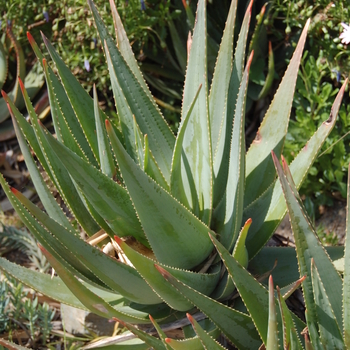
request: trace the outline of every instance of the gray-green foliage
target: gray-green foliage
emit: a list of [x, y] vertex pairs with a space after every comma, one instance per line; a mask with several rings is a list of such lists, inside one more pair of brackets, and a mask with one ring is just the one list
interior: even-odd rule
[[[261, 274], [266, 275], [272, 268], [276, 259], [279, 263], [272, 273], [284, 296], [292, 290], [300, 277], [294, 249], [267, 249], [265, 245], [282, 219], [291, 203], [295, 205], [296, 192], [324, 141], [334, 126], [346, 84], [341, 89], [335, 99], [328, 120], [322, 123], [290, 165], [291, 175], [287, 174], [288, 184], [296, 183], [288, 190], [277, 181], [275, 167], [283, 180], [277, 161], [282, 155], [297, 76], [309, 22], [305, 26], [284, 77], [267, 111], [256, 138], [247, 152], [245, 145], [245, 105], [253, 52], [245, 59], [252, 2], [248, 5], [237, 42], [233, 41], [237, 2], [232, 2], [211, 82], [208, 78], [206, 8], [205, 0], [199, 0], [195, 25], [190, 41], [180, 126], [176, 137], [171, 131], [154, 101], [138, 67], [115, 5], [111, 2], [117, 45], [93, 3], [89, 3], [105, 53], [118, 115], [116, 119], [109, 118], [99, 109], [97, 95], [92, 99], [76, 80], [47, 38], [42, 36], [60, 79], [56, 76], [31, 35], [27, 36], [43, 68], [47, 82], [56, 139], [43, 127], [31, 104], [24, 84], [20, 84], [31, 122], [26, 121], [7, 95], [3, 94], [10, 110], [18, 139], [33, 181], [46, 211], [42, 211], [17, 190], [8, 186], [2, 176], [0, 181], [10, 201], [22, 220], [39, 242], [39, 246], [57, 273], [57, 278], [37, 273], [0, 259], [0, 267], [21, 281], [59, 301], [93, 312], [103, 317], [117, 319], [141, 339], [141, 348], [170, 349], [195, 349], [205, 347], [222, 348], [215, 341], [220, 332], [240, 349], [258, 348], [263, 342], [268, 348], [275, 337], [274, 327], [282, 335], [282, 323], [274, 324], [274, 317], [269, 316], [268, 289], [247, 271], [265, 267]], [[35, 167], [31, 148], [73, 216], [88, 236], [88, 240], [82, 240], [77, 229], [63, 212]], [[179, 328], [177, 320], [184, 322], [185, 312], [198, 317], [199, 309], [207, 318], [201, 325], [210, 334], [206, 337], [189, 315], [197, 336], [181, 323], [186, 339], [182, 342], [167, 337], [160, 325], [168, 324], [168, 329]], [[297, 238], [302, 243], [303, 255], [297, 249], [297, 257], [306, 256], [302, 271], [310, 269], [311, 260], [306, 253], [313, 248], [316, 237], [308, 241], [300, 235], [307, 233], [305, 229]], [[299, 334], [306, 325], [286, 309], [283, 316], [290, 321], [288, 332]], [[318, 269], [332, 265], [318, 243], [315, 260]], [[118, 254], [116, 259], [105, 254], [97, 241], [108, 240]], [[159, 338], [154, 337], [142, 327], [153, 327], [158, 331]], [[239, 301], [232, 306], [232, 299], [239, 291]], [[331, 269], [327, 279], [327, 286], [335, 274]], [[340, 319], [338, 302], [335, 309], [338, 325]], [[300, 214], [296, 221], [307, 227]], [[295, 345], [301, 342], [295, 334]]]

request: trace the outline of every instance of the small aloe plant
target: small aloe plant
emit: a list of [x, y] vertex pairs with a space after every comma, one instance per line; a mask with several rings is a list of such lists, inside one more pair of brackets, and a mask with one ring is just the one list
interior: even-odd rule
[[[28, 123], [7, 95], [3, 93], [13, 119], [19, 143], [36, 188], [46, 212], [41, 210], [0, 178], [0, 182], [19, 216], [37, 239], [42, 250], [59, 276], [53, 277], [25, 269], [0, 258], [0, 268], [31, 287], [63, 303], [91, 311], [103, 317], [118, 320], [139, 338], [123, 345], [132, 348], [176, 349], [223, 348], [216, 340], [221, 333], [239, 349], [257, 349], [262, 343], [270, 349], [276, 343], [283, 345], [278, 335], [286, 333], [285, 344], [300, 344], [299, 335], [306, 325], [285, 307], [284, 300], [301, 283], [294, 249], [265, 247], [293, 200], [301, 183], [324, 141], [334, 126], [346, 83], [341, 88], [335, 100], [329, 120], [323, 123], [294, 160], [287, 175], [288, 184], [294, 179], [291, 195], [283, 180], [281, 186], [276, 177], [276, 166], [281, 180], [285, 179], [276, 161], [282, 154], [300, 61], [309, 23], [305, 27], [290, 63], [252, 144], [246, 153], [244, 133], [245, 105], [252, 53], [244, 64], [252, 2], [248, 5], [235, 48], [233, 42], [237, 1], [232, 1], [210, 88], [207, 79], [206, 11], [205, 0], [199, 0], [194, 30], [190, 38], [182, 108], [182, 119], [177, 135], [173, 134], [156, 105], [140, 72], [113, 1], [110, 5], [116, 31], [116, 42], [108, 32], [93, 3], [88, 0], [105, 53], [118, 115], [117, 119], [108, 118], [99, 107], [96, 91], [93, 100], [79, 84], [45, 36], [43, 40], [56, 67], [58, 79], [29, 33], [28, 38], [43, 68], [47, 83], [56, 139], [43, 127], [34, 111], [23, 83], [19, 81], [30, 118]], [[251, 275], [247, 269], [263, 278], [271, 273], [275, 283], [279, 285], [283, 314], [269, 312], [268, 290]], [[69, 218], [57, 203], [38, 170], [29, 149], [33, 150], [70, 212]], [[313, 270], [323, 268], [316, 255], [309, 254], [311, 241], [298, 237], [304, 251], [296, 256], [310, 265], [314, 257]], [[169, 339], [167, 330], [182, 328], [183, 340]], [[299, 270], [308, 277], [302, 284], [310, 289], [308, 270]], [[111, 245], [118, 255], [110, 256], [106, 253]], [[78, 223], [88, 238], [80, 239]], [[339, 304], [334, 312], [340, 325]], [[308, 313], [314, 315], [317, 308], [308, 306]], [[270, 310], [274, 306], [273, 297], [270, 293]], [[342, 252], [330, 252], [333, 258]], [[159, 337], [151, 336], [155, 329]]]

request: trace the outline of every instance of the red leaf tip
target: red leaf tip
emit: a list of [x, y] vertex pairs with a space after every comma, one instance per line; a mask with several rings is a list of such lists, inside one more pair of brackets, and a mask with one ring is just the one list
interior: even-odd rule
[[10, 187], [10, 189], [15, 196], [19, 191], [13, 187]]
[[188, 313], [186, 313], [186, 316], [191, 323], [192, 325], [194, 323], [194, 319], [192, 315]]
[[123, 243], [123, 242], [120, 237], [116, 236], [117, 235], [114, 235], [114, 239], [117, 243], [119, 245]]

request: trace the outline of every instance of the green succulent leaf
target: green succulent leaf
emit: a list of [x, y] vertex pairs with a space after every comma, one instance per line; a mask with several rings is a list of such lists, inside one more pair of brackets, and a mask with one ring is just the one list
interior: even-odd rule
[[17, 122], [17, 120], [13, 117], [13, 125], [16, 132], [17, 139], [18, 141], [28, 169], [31, 175], [31, 179], [33, 182], [40, 199], [45, 209], [49, 215], [51, 217], [68, 230], [74, 231], [74, 230], [68, 219], [56, 201], [54, 197], [48, 188], [40, 173], [36, 163], [32, 157], [30, 150], [26, 142], [25, 137]]
[[345, 349], [345, 346], [340, 329], [334, 316], [334, 314], [325, 289], [320, 278], [318, 271], [313, 259], [311, 261], [311, 277], [316, 307], [316, 315], [318, 322], [319, 327], [320, 339], [322, 343], [325, 348], [341, 349]]
[[[99, 159], [98, 143], [95, 126], [94, 108], [93, 101], [87, 92], [83, 88], [74, 76], [66, 66], [63, 61], [47, 38], [42, 33], [43, 40], [48, 51], [57, 68], [60, 77], [66, 93], [82, 128], [86, 138], [93, 153], [95, 158]], [[102, 111], [103, 119], [107, 119]]]
[[[259, 198], [250, 205], [244, 209], [243, 219], [254, 218], [247, 239], [247, 247], [250, 258], [254, 257], [269, 239], [286, 213], [287, 208], [282, 189], [278, 181], [275, 181]], [[299, 188], [319, 150], [322, 146], [325, 140], [334, 127], [336, 119], [344, 93], [347, 82], [346, 80], [337, 95], [332, 107], [329, 119], [321, 124], [315, 133], [298, 154], [290, 166], [291, 173], [297, 188]]]
[[252, 321], [252, 319], [247, 315], [218, 302], [200, 293], [185, 285], [174, 277], [167, 271], [158, 266], [157, 268], [166, 280], [170, 282], [177, 290], [187, 298], [212, 320], [225, 335], [231, 341], [240, 349], [250, 349], [257, 348], [261, 345], [261, 341]]
[[196, 22], [191, 44], [185, 81], [182, 108], [182, 119], [185, 119], [187, 112], [190, 108], [196, 94], [198, 86], [202, 86], [186, 127], [181, 155], [181, 176], [187, 201], [193, 213], [198, 217], [206, 224], [210, 224], [212, 212], [212, 188], [213, 184], [212, 171], [212, 158], [208, 109], [207, 50], [206, 9], [205, 0], [199, 0], [198, 4]]
[[75, 235], [61, 227], [58, 223], [51, 219], [37, 207], [33, 204], [24, 196], [17, 192], [16, 195], [21, 202], [42, 224], [51, 234], [57, 238], [59, 237], [62, 243], [65, 247], [70, 248], [64, 256], [66, 260], [71, 256], [70, 262], [77, 259], [84, 265], [109, 288], [123, 295], [134, 302], [146, 304], [157, 304], [162, 302], [149, 287], [141, 277], [137, 270], [108, 256], [98, 249], [85, 242]]
[[[231, 278], [236, 286], [237, 290], [241, 296], [244, 303], [249, 312], [259, 334], [265, 345], [267, 345], [269, 310], [269, 303], [268, 290], [263, 286], [245, 269], [240, 265], [224, 247], [220, 242], [213, 237], [211, 237], [215, 246], [223, 261]], [[281, 328], [280, 315], [277, 314], [279, 328]]]
[[82, 303], [86, 307], [92, 312], [102, 317], [107, 318], [117, 318], [122, 320], [125, 322], [143, 323], [145, 321], [138, 318], [121, 312], [116, 310], [112, 306], [99, 296], [90, 290], [86, 287], [70, 272], [63, 266], [46, 250], [41, 246], [39, 246], [42, 251], [52, 266], [61, 278], [66, 285], [67, 285], [74, 295], [76, 295]]
[[245, 140], [244, 135], [246, 94], [249, 78], [249, 71], [253, 56], [253, 52], [249, 58], [244, 72], [236, 103], [236, 109], [231, 142], [228, 173], [226, 189], [223, 198], [214, 212], [214, 217], [213, 224], [220, 237], [220, 242], [231, 251], [239, 233], [241, 226], [243, 210], [244, 189], [245, 177]]
[[283, 322], [283, 346], [285, 350], [289, 348], [293, 350], [302, 350], [302, 345], [296, 331], [292, 317], [284, 298], [282, 297], [281, 292], [278, 286], [276, 286], [280, 311]]
[[[192, 308], [192, 304], [188, 302], [189, 301], [177, 293], [178, 292], [162, 278], [155, 266], [156, 261], [141, 254], [136, 252], [120, 239], [116, 237], [117, 242], [123, 251], [136, 269], [159, 296], [170, 306], [175, 310], [186, 311]], [[218, 264], [217, 267], [213, 269], [213, 272], [208, 274], [198, 273], [190, 271], [181, 270], [165, 266], [162, 267], [184, 283], [206, 295], [210, 295], [219, 280], [220, 274], [220, 267]]]
[[[80, 154], [80, 148], [84, 155], [88, 158], [90, 163], [97, 166], [97, 161], [89, 145], [79, 122], [64, 88], [51, 68], [45, 63], [46, 61], [37, 44], [29, 32], [26, 33], [33, 50], [42, 66], [44, 71], [48, 89], [52, 115], [56, 132], [58, 135], [62, 134], [62, 137], [65, 141], [67, 146], [71, 143], [65, 138], [69, 139], [73, 137], [77, 145], [73, 150]], [[58, 125], [59, 129], [67, 127], [65, 125], [69, 126], [70, 134], [56, 129]], [[63, 118], [64, 122], [60, 119]]]
[[146, 343], [147, 343], [147, 345], [146, 349], [148, 349], [150, 345], [153, 349], [158, 350], [164, 350], [165, 348], [163, 342], [159, 339], [149, 334], [134, 326], [129, 323], [126, 323], [120, 320], [118, 320], [123, 326], [127, 328], [140, 339]]
[[60, 190], [61, 195], [65, 200], [67, 205], [71, 210], [81, 225], [90, 236], [95, 233], [100, 229], [96, 222], [84, 204], [84, 200], [81, 196], [69, 174], [62, 165], [61, 161], [55, 156], [46, 140], [44, 131], [31, 103], [28, 95], [23, 85], [20, 80], [20, 84], [26, 105], [35, 133], [43, 154], [44, 154], [46, 162], [50, 169], [50, 173], [54, 179], [55, 186]]
[[107, 131], [124, 180], [133, 203], [151, 247], [158, 261], [166, 265], [185, 269], [189, 269], [201, 263], [210, 253], [213, 248], [210, 240], [207, 234], [212, 231], [176, 200], [167, 192], [144, 173], [133, 161], [127, 153], [116, 136], [109, 122], [106, 122]]
[[269, 279], [269, 305], [268, 322], [267, 339], [266, 346], [266, 350], [278, 350], [279, 348], [278, 333], [278, 325], [276, 311], [276, 306], [274, 292], [274, 288], [272, 276], [270, 276]]
[[136, 215], [128, 194], [126, 190], [111, 179], [75, 154], [56, 140], [48, 133], [43, 134], [48, 145], [47, 149], [52, 150], [52, 157], [59, 159], [77, 184], [86, 198], [88, 199], [114, 232], [120, 236], [127, 236], [131, 235], [140, 241], [148, 245]]
[[228, 93], [233, 61], [233, 53], [235, 21], [237, 8], [237, 0], [233, 0], [231, 3], [222, 38], [216, 64], [209, 95], [209, 111], [211, 134], [212, 148], [215, 160], [215, 155], [220, 138], [221, 130], [223, 124], [226, 120], [227, 97]]
[[211, 337], [199, 324], [190, 314], [187, 314], [187, 317], [191, 323], [198, 337], [203, 345], [203, 348], [209, 350], [217, 350], [226, 349], [222, 346]]
[[106, 132], [104, 124], [104, 120], [102, 118], [99, 107], [98, 102], [98, 98], [95, 84], [93, 89], [94, 95], [94, 109], [96, 125], [96, 130], [98, 143], [99, 155], [101, 170], [106, 175], [111, 178], [115, 175], [116, 169], [113, 158], [108, 138]]
[[[185, 117], [182, 120], [176, 140], [172, 161], [170, 182], [171, 190], [172, 195], [179, 199], [181, 203], [185, 205], [190, 210], [190, 203], [188, 199], [181, 173], [182, 173], [181, 167], [183, 147], [184, 147], [184, 139], [187, 126], [192, 112], [197, 99], [203, 85], [200, 85], [188, 110]], [[195, 193], [192, 192], [192, 203], [194, 200]]]
[[284, 172], [275, 154], [272, 153], [275, 165], [285, 196], [291, 221], [292, 228], [295, 241], [299, 267], [300, 271], [300, 276], [306, 275], [307, 277], [302, 285], [303, 289], [306, 307], [308, 311], [307, 323], [309, 328], [312, 343], [316, 344], [320, 342], [317, 333], [318, 326], [315, 301], [313, 293], [311, 277], [311, 261], [313, 258], [320, 272], [320, 277], [326, 291], [338, 325], [342, 325], [342, 305], [341, 300], [338, 296], [339, 291], [342, 290], [342, 282], [341, 278], [317, 236], [313, 228], [305, 214], [305, 210], [296, 189], [287, 165], [283, 160]]
[[[113, 78], [119, 85], [130, 108], [143, 134], [147, 134], [149, 138], [150, 149], [165, 178], [168, 182], [170, 178], [171, 157], [175, 141], [175, 138], [170, 129], [167, 123], [166, 123], [144, 83], [140, 83], [141, 77], [141, 73], [136, 73], [133, 71], [139, 69], [134, 65], [128, 66], [126, 59], [133, 61], [130, 57], [130, 51], [124, 50], [125, 58], [121, 53], [116, 46], [113, 39], [109, 34], [92, 1], [89, 0], [88, 3], [92, 11], [101, 40], [108, 49], [109, 54], [106, 51], [106, 56], [110, 55], [114, 73], [116, 79]], [[132, 127], [133, 122], [131, 118], [129, 126]], [[132, 129], [127, 132], [133, 135]], [[116, 104], [123, 102], [116, 100]]]
[[310, 22], [310, 20], [306, 23], [293, 56], [291, 60], [280, 85], [257, 133], [258, 134], [248, 150], [246, 160], [246, 178], [245, 207], [251, 203], [264, 192], [264, 190], [275, 180], [275, 170], [270, 155], [272, 149], [279, 156], [281, 155], [285, 136], [287, 131], [290, 113], [292, 105], [294, 90], [298, 74], [298, 70], [307, 33]]
[[[226, 81], [227, 72], [222, 70], [218, 59], [216, 66], [217, 71], [214, 75], [213, 79], [217, 79], [218, 88], [213, 81], [209, 98], [209, 113], [211, 120], [211, 131], [213, 159], [214, 184], [213, 191], [213, 206], [216, 207], [223, 196], [226, 189], [227, 180], [229, 165], [229, 158], [232, 136], [232, 132], [235, 115], [236, 103], [242, 79], [244, 68], [245, 51], [251, 15], [251, 11], [252, 1], [251, 1], [246, 11], [242, 24], [235, 50], [235, 54], [233, 60], [227, 93], [220, 94], [219, 102], [224, 97], [224, 104], [218, 113], [212, 106], [219, 108], [220, 104], [213, 97], [217, 95], [216, 90], [220, 91], [221, 81]], [[222, 59], [227, 59], [228, 50], [222, 49], [226, 54], [221, 54]], [[225, 33], [227, 32], [225, 41], [231, 32], [227, 24]], [[233, 11], [235, 5], [232, 1], [230, 11]], [[224, 41], [222, 39], [222, 47]], [[231, 16], [234, 14], [230, 12]]]

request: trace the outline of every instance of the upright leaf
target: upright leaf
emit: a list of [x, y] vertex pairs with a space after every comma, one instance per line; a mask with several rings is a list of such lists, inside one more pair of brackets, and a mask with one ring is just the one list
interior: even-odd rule
[[[135, 75], [134, 69], [136, 69], [133, 63], [131, 69], [125, 59], [132, 61], [125, 52], [126, 58], [124, 58], [116, 46], [114, 42], [97, 11], [95, 6], [91, 0], [88, 3], [92, 11], [97, 28], [101, 41], [104, 45], [104, 49], [107, 45], [111, 59], [115, 76], [129, 106], [143, 134], [148, 134], [149, 140], [150, 148], [166, 180], [169, 181], [170, 177], [171, 156], [175, 141], [175, 138], [156, 105], [152, 97], [145, 87], [145, 83], [140, 84], [139, 79], [141, 79], [140, 74], [136, 73], [137, 77]], [[133, 135], [133, 130], [128, 131]], [[124, 52], [128, 51], [128, 55], [131, 53], [126, 49]], [[116, 103], [117, 104], [122, 102], [117, 100]]]
[[272, 149], [279, 156], [281, 155], [288, 126], [290, 112], [291, 110], [297, 76], [302, 53], [305, 42], [310, 20], [308, 20], [304, 28], [294, 53], [279, 87], [259, 129], [256, 136], [247, 153], [246, 164], [246, 178], [245, 207], [261, 195], [266, 188], [272, 183], [275, 178], [275, 170], [270, 155]]
[[107, 131], [124, 180], [151, 247], [159, 262], [168, 265], [179, 268], [190, 269], [202, 262], [210, 253], [213, 247], [207, 234], [211, 230], [197, 218], [161, 187], [157, 184], [140, 169], [133, 161], [127, 153], [116, 136], [109, 122], [106, 122]]
[[[227, 87], [227, 92], [223, 93], [221, 89], [222, 80], [226, 81], [228, 75], [227, 71], [220, 69], [219, 55], [217, 64], [218, 70], [214, 75], [213, 79], [217, 79], [217, 83], [212, 83], [209, 99], [209, 112], [211, 124], [214, 182], [213, 193], [213, 207], [215, 208], [223, 197], [226, 187], [229, 165], [228, 166], [232, 135], [232, 131], [235, 115], [237, 97], [241, 84], [244, 68], [244, 60], [246, 56], [245, 50], [251, 15], [251, 8], [253, 1], [251, 1], [246, 11], [237, 42], [232, 67]], [[231, 4], [231, 9], [235, 6], [234, 1]], [[225, 56], [222, 53], [223, 58], [227, 59], [227, 51]], [[228, 21], [226, 27], [233, 24]], [[219, 104], [224, 97], [223, 105]], [[215, 97], [218, 97], [218, 104]], [[225, 42], [222, 40], [221, 46]], [[228, 33], [232, 30], [227, 30]]]
[[187, 125], [183, 142], [181, 169], [181, 175], [185, 193], [190, 207], [195, 215], [199, 217], [203, 222], [209, 225], [212, 213], [212, 160], [208, 106], [207, 67], [207, 49], [206, 42], [207, 38], [206, 23], [206, 5], [204, 0], [200, 0], [198, 3], [196, 25], [195, 25], [189, 57], [185, 82], [182, 109], [182, 119], [184, 119], [194, 99], [198, 86], [203, 85], [201, 89]]
[[[317, 330], [316, 308], [313, 293], [311, 278], [311, 259], [314, 259], [315, 263], [318, 267], [321, 280], [324, 285], [330, 303], [335, 315], [338, 325], [342, 325], [342, 304], [341, 300], [338, 296], [339, 291], [342, 290], [342, 281], [327, 253], [318, 238], [313, 228], [305, 214], [306, 210], [302, 207], [302, 202], [292, 181], [287, 181], [290, 177], [289, 170], [286, 177], [276, 156], [273, 152], [272, 154], [276, 169], [282, 186], [290, 217], [296, 248], [300, 273], [300, 277], [307, 274], [307, 278], [302, 283], [306, 307], [308, 311], [308, 315], [307, 322], [311, 329], [315, 328]], [[288, 170], [287, 164], [284, 169]], [[317, 341], [315, 334], [314, 341]]]

